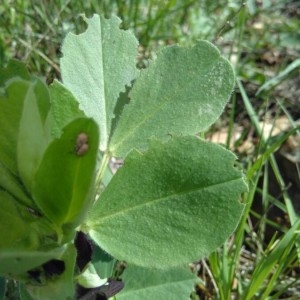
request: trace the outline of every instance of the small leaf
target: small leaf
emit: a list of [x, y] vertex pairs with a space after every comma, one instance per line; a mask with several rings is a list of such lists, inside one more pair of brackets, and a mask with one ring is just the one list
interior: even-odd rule
[[27, 82], [21, 79], [12, 79], [5, 88], [5, 94], [0, 96], [0, 127], [1, 131], [0, 140], [0, 160], [12, 173], [16, 175], [18, 174], [17, 159], [17, 144], [19, 129], [19, 127], [23, 109], [24, 97], [27, 93], [30, 86]]
[[32, 187], [36, 171], [38, 167], [43, 154], [50, 140], [50, 128], [48, 122], [50, 106], [50, 98], [48, 89], [45, 84], [38, 80], [32, 80], [30, 85], [27, 90], [23, 100], [24, 102], [18, 137], [17, 152], [17, 157], [19, 174], [28, 191], [32, 193]]
[[125, 283], [125, 287], [117, 297], [118, 300], [141, 300], [139, 299], [148, 300], [164, 300], [169, 299], [176, 300], [189, 299], [191, 293], [195, 285], [199, 280], [187, 267], [180, 267], [164, 270], [160, 270], [144, 268], [133, 266], [129, 266], [122, 275], [122, 279]]
[[36, 300], [32, 298], [26, 289], [24, 284], [23, 283], [19, 283], [19, 292], [21, 300]]
[[1, 238], [0, 243], [0, 252], [5, 251], [9, 251], [11, 248], [14, 251], [37, 251], [41, 246], [46, 247], [53, 247], [53, 242], [55, 245], [57, 238], [56, 233], [47, 219], [41, 217], [38, 212], [27, 206], [21, 205], [8, 193], [0, 189], [0, 218], [1, 222], [0, 227], [0, 234]]
[[32, 199], [26, 194], [26, 190], [22, 183], [21, 184], [20, 179], [13, 174], [0, 162], [0, 188], [5, 191], [13, 197], [15, 201], [16, 199], [19, 203], [24, 205], [28, 207], [34, 208], [36, 207]]
[[29, 74], [24, 64], [17, 61], [11, 60], [6, 68], [0, 70], [0, 127], [1, 131], [0, 140], [0, 161], [9, 169], [12, 174], [17, 175], [18, 173], [17, 158], [17, 145], [20, 125], [23, 109], [24, 102], [28, 94], [35, 84], [35, 82], [40, 82], [37, 78]]
[[86, 225], [90, 235], [100, 247], [118, 259], [142, 266], [148, 266], [162, 268], [187, 263], [202, 258], [221, 245], [234, 230], [240, 218], [244, 206], [238, 201], [240, 193], [247, 189], [241, 172], [233, 167], [235, 156], [229, 151], [217, 145], [199, 139], [195, 137], [175, 137], [165, 144], [153, 141], [149, 150], [143, 154], [133, 150], [125, 160], [124, 165], [115, 175], [90, 212], [89, 219]]
[[20, 214], [18, 208], [17, 202], [7, 193], [0, 189], [0, 218], [1, 222], [0, 227], [0, 237], [1, 235], [0, 243], [0, 247], [1, 251], [6, 248], [13, 247], [22, 239], [27, 235], [29, 228], [28, 224], [22, 219]]
[[13, 78], [18, 77], [20, 78], [18, 79], [23, 79], [29, 81], [31, 80], [32, 76], [31, 76], [26, 68], [25, 64], [19, 61], [15, 60], [10, 60], [6, 68], [0, 69], [0, 85], [5, 85], [6, 82]]
[[74, 95], [80, 103], [80, 108], [82, 108], [88, 117], [92, 117], [96, 120], [99, 126], [101, 134], [101, 146], [103, 150], [106, 149], [107, 140], [110, 135], [112, 118], [114, 117], [113, 112], [120, 92], [125, 91], [125, 85], [130, 85], [131, 81], [135, 79], [138, 73], [136, 67], [137, 45], [137, 40], [131, 32], [119, 29], [121, 21], [118, 17], [113, 17], [108, 20], [103, 17], [95, 14], [91, 19], [84, 17], [85, 22], [88, 24], [87, 30], [83, 33], [77, 36], [71, 33], [67, 35], [62, 48], [63, 56], [61, 60], [61, 67], [63, 83]]
[[47, 261], [58, 257], [65, 251], [65, 247], [58, 248], [50, 249], [42, 249], [34, 251], [30, 250], [25, 250], [9, 249], [0, 251], [0, 276], [11, 277], [11, 276], [23, 274], [29, 270], [39, 266]]
[[79, 108], [79, 103], [69, 90], [63, 85], [59, 82], [55, 80], [50, 86], [49, 89], [51, 97], [51, 128], [53, 137], [57, 138], [61, 135], [61, 131], [63, 127], [76, 118], [83, 117], [85, 116], [83, 112]]
[[[62, 136], [52, 142], [46, 150], [37, 173], [33, 190], [33, 194], [35, 202], [45, 215], [56, 224], [60, 225], [68, 223], [73, 228], [78, 226], [90, 205], [93, 200], [90, 194], [94, 185], [93, 181], [96, 164], [99, 141], [99, 134], [97, 125], [92, 119], [82, 118], [78, 118], [73, 121], [64, 127]], [[77, 149], [77, 139], [80, 134], [85, 134], [87, 138], [86, 148], [86, 152], [79, 155], [78, 152], [81, 148]]]
[[76, 252], [73, 244], [69, 244], [68, 247], [60, 258], [60, 259], [64, 261], [65, 269], [61, 275], [55, 275], [48, 279], [45, 285], [30, 285], [24, 286], [30, 296], [34, 299], [41, 299], [45, 300], [62, 299], [66, 300], [69, 299], [74, 299], [75, 292], [74, 279], [73, 281], [75, 263], [76, 257]]
[[92, 260], [92, 262], [98, 275], [102, 278], [106, 278], [113, 277], [114, 275], [114, 269], [118, 260], [115, 259], [104, 251], [99, 247], [96, 245], [94, 245], [93, 255]]
[[130, 95], [131, 99], [130, 103], [125, 107], [114, 132], [109, 147], [110, 151], [116, 156], [123, 157], [133, 148], [144, 149], [148, 146], [148, 139], [153, 137], [165, 140], [172, 134], [179, 135], [185, 135], [194, 134], [204, 130], [218, 118], [230, 96], [234, 85], [234, 73], [230, 64], [210, 42], [201, 41], [191, 48], [184, 48], [176, 45], [164, 48], [158, 55], [157, 59], [150, 63], [149, 67], [141, 72], [141, 76], [135, 81]]

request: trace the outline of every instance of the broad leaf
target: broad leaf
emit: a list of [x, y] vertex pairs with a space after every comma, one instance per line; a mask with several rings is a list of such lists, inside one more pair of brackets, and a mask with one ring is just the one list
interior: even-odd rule
[[109, 147], [110, 151], [116, 156], [123, 157], [133, 148], [146, 149], [149, 138], [153, 137], [165, 140], [171, 135], [185, 135], [194, 134], [204, 130], [218, 118], [230, 96], [234, 85], [234, 74], [230, 63], [221, 55], [217, 48], [208, 42], [201, 41], [191, 48], [184, 48], [176, 45], [168, 47], [162, 50], [148, 68], [142, 71], [140, 76], [134, 84], [130, 95], [131, 101], [125, 108], [113, 134]]
[[108, 20], [103, 17], [95, 14], [91, 19], [83, 17], [88, 26], [87, 30], [83, 33], [77, 36], [71, 33], [67, 35], [62, 48], [63, 56], [61, 60], [61, 67], [63, 83], [74, 95], [80, 103], [80, 108], [82, 108], [88, 117], [92, 117], [96, 120], [99, 126], [101, 134], [101, 145], [102, 149], [106, 149], [107, 140], [110, 135], [113, 114], [120, 92], [125, 91], [125, 85], [130, 85], [131, 81], [135, 79], [138, 73], [136, 67], [137, 45], [137, 41], [133, 34], [128, 31], [121, 30], [119, 27], [121, 22], [119, 18], [113, 17]]
[[175, 137], [165, 144], [154, 140], [149, 150], [143, 154], [133, 150], [125, 160], [124, 165], [115, 175], [94, 206], [89, 215], [89, 220], [86, 225], [90, 235], [100, 247], [118, 259], [142, 266], [161, 267], [172, 266], [187, 263], [203, 257], [223, 243], [234, 230], [240, 218], [244, 206], [239, 201], [239, 194], [247, 189], [241, 172], [233, 167], [236, 156], [229, 151], [217, 145], [199, 139], [195, 137]]
[[150, 269], [133, 266], [129, 266], [122, 275], [122, 279], [125, 283], [125, 287], [117, 297], [118, 300], [141, 300], [139, 299], [148, 300], [163, 300], [170, 299], [175, 300], [190, 299], [190, 295], [195, 285], [199, 280], [188, 268], [180, 267], [164, 270]]
[[[78, 118], [73, 121], [63, 128], [63, 133], [60, 138], [53, 141], [46, 150], [39, 168], [37, 172], [33, 192], [34, 200], [43, 213], [56, 224], [60, 225], [69, 223], [72, 228], [78, 226], [90, 205], [93, 200], [90, 194], [94, 184], [93, 180], [96, 164], [99, 140], [99, 134], [97, 125], [92, 119], [82, 118]], [[78, 139], [81, 134], [85, 136], [87, 140], [81, 144]]]
[[54, 81], [54, 83], [50, 85], [49, 89], [51, 97], [51, 126], [52, 136], [56, 137], [56, 138], [60, 136], [62, 128], [70, 122], [76, 118], [83, 117], [85, 116], [83, 112], [79, 108], [79, 103], [69, 90], [63, 85], [59, 81]]

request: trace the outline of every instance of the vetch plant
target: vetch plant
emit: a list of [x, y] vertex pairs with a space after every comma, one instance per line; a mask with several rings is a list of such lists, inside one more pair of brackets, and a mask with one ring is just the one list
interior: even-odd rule
[[[106, 299], [113, 296], [118, 299], [188, 299], [197, 278], [189, 269], [189, 263], [205, 257], [223, 243], [237, 226], [244, 207], [239, 201], [240, 193], [247, 191], [242, 172], [235, 167], [235, 155], [221, 146], [205, 141], [195, 135], [203, 132], [218, 118], [230, 96], [234, 85], [234, 73], [230, 64], [210, 42], [198, 41], [193, 48], [184, 48], [176, 45], [163, 48], [145, 70], [136, 69], [137, 41], [131, 32], [118, 29], [121, 21], [116, 17], [108, 19], [95, 15], [91, 18], [84, 18], [88, 26], [84, 33], [77, 35], [69, 33], [63, 43], [61, 63], [62, 83], [56, 81], [48, 87], [38, 78], [29, 74], [22, 63], [12, 61], [0, 73], [0, 173], [0, 234], [0, 273], [3, 287], [11, 280], [17, 280], [21, 299]], [[123, 159], [125, 164], [113, 175], [109, 168], [111, 157]]]

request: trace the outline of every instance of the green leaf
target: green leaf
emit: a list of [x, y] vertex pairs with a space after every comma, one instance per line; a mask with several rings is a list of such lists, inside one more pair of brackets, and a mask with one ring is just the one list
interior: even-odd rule
[[1, 131], [0, 140], [0, 160], [14, 175], [18, 174], [17, 159], [17, 144], [19, 129], [19, 127], [23, 109], [24, 97], [27, 93], [30, 86], [27, 82], [21, 79], [12, 79], [5, 88], [5, 94], [0, 96], [0, 127]]
[[[97, 125], [92, 119], [84, 118], [78, 118], [73, 121], [64, 127], [62, 136], [52, 142], [46, 150], [37, 173], [33, 190], [33, 196], [36, 203], [43, 213], [56, 224], [60, 225], [69, 223], [72, 228], [78, 226], [90, 205], [93, 200], [90, 194], [94, 185], [93, 181], [96, 164], [99, 141], [99, 134]], [[83, 132], [88, 139], [87, 144], [88, 147], [87, 152], [79, 153], [77, 142], [78, 137]]]
[[28, 191], [31, 193], [36, 171], [38, 167], [44, 152], [51, 138], [50, 133], [49, 121], [50, 99], [49, 92], [47, 86], [39, 80], [37, 79], [31, 81], [23, 100], [24, 102], [18, 137], [17, 152], [18, 169], [20, 176]]
[[114, 116], [113, 112], [120, 92], [125, 91], [125, 85], [130, 85], [131, 81], [135, 79], [138, 73], [136, 67], [137, 45], [137, 40], [131, 32], [119, 29], [121, 21], [118, 17], [113, 17], [108, 20], [103, 17], [95, 14], [91, 19], [84, 17], [85, 22], [88, 24], [87, 30], [83, 33], [77, 36], [71, 33], [67, 35], [62, 48], [63, 56], [60, 63], [61, 67], [63, 83], [74, 95], [80, 103], [80, 107], [83, 109], [87, 116], [92, 117], [96, 120], [99, 126], [101, 134], [101, 149], [106, 149], [107, 142], [111, 129], [111, 123]]
[[244, 192], [247, 188], [241, 172], [234, 168], [235, 155], [222, 147], [191, 136], [174, 138], [164, 144], [157, 141], [153, 141], [149, 150], [143, 154], [133, 150], [125, 160], [123, 167], [119, 169], [90, 212], [89, 219], [86, 225], [90, 235], [100, 247], [118, 259], [142, 266], [149, 266], [162, 268], [187, 263], [202, 258], [221, 245], [234, 230], [240, 218], [244, 206], [238, 201], [240, 193]]
[[30, 81], [32, 77], [26, 68], [25, 64], [19, 61], [15, 60], [10, 60], [6, 68], [0, 69], [0, 85], [5, 85], [6, 82], [10, 79], [17, 77], [21, 78], [25, 80]]
[[[49, 97], [47, 87], [37, 78], [29, 75], [24, 65], [15, 61], [11, 61], [7, 68], [0, 70], [1, 77], [1, 83], [4, 89], [0, 99], [0, 124], [1, 132], [0, 143], [1, 153], [0, 151], [1, 173], [0, 186], [11, 194], [18, 201], [32, 208], [35, 207], [32, 200], [26, 194], [26, 190], [22, 183], [24, 183], [29, 191], [31, 186], [34, 173], [45, 146], [45, 140], [44, 135], [48, 136], [44, 129], [44, 125], [49, 109]], [[21, 174], [21, 179], [17, 177]]]
[[0, 160], [14, 175], [18, 175], [17, 156], [17, 146], [20, 124], [23, 111], [24, 100], [28, 97], [30, 92], [37, 81], [40, 82], [36, 77], [30, 75], [26, 69], [25, 65], [16, 61], [10, 61], [7, 67], [0, 70], [0, 127], [1, 131], [0, 142]]
[[0, 227], [0, 237], [1, 235], [0, 244], [0, 248], [1, 250], [9, 247], [13, 247], [21, 240], [28, 235], [29, 226], [21, 217], [19, 211], [17, 202], [6, 192], [0, 189], [0, 218], [1, 222]]
[[51, 128], [53, 137], [57, 138], [61, 135], [61, 131], [63, 127], [76, 118], [83, 117], [85, 116], [83, 112], [79, 108], [79, 103], [69, 90], [63, 85], [59, 82], [55, 80], [50, 86], [49, 89], [51, 97]]
[[25, 285], [23, 283], [19, 283], [19, 289], [20, 299], [23, 300], [34, 300], [30, 295], [26, 289]]
[[117, 262], [114, 258], [101, 249], [98, 245], [93, 245], [93, 250], [92, 263], [100, 278], [106, 278], [113, 277], [114, 268]]
[[34, 208], [36, 206], [35, 205], [32, 199], [26, 194], [26, 190], [22, 183], [21, 183], [19, 178], [17, 177], [0, 162], [0, 189], [2, 189], [12, 196], [12, 197], [20, 203], [28, 207]]
[[65, 251], [65, 247], [59, 247], [61, 248], [47, 249], [42, 249], [34, 251], [26, 250], [8, 249], [0, 251], [0, 276], [10, 277], [22, 274], [33, 268], [37, 267], [46, 262], [50, 260], [58, 257]]
[[204, 130], [217, 120], [229, 98], [234, 86], [234, 73], [230, 64], [210, 42], [201, 41], [191, 48], [184, 48], [176, 45], [164, 48], [148, 68], [142, 71], [140, 76], [134, 84], [130, 95], [131, 99], [130, 103], [125, 107], [111, 139], [109, 149], [115, 156], [124, 157], [133, 148], [146, 149], [149, 138], [153, 137], [165, 140], [172, 134], [179, 135], [185, 135], [194, 134]]
[[154, 300], [152, 299], [161, 300], [171, 299], [174, 300], [190, 299], [190, 295], [195, 285], [199, 280], [187, 267], [178, 267], [166, 270], [159, 270], [144, 268], [133, 266], [129, 266], [122, 275], [122, 279], [125, 283], [125, 287], [117, 296], [117, 300]]
[[[34, 257], [30, 257], [30, 252], [38, 253], [43, 245], [43, 252], [49, 251], [44, 248], [46, 247], [51, 248], [56, 247], [56, 234], [47, 220], [34, 214], [34, 210], [19, 204], [14, 198], [10, 196], [7, 192], [0, 190], [0, 218], [1, 222], [0, 227], [0, 234], [1, 238], [0, 243], [0, 275], [9, 275], [22, 273], [27, 266], [29, 269], [35, 267], [36, 263]], [[23, 255], [25, 260], [29, 259], [28, 263], [22, 260]], [[54, 255], [50, 253], [50, 258], [46, 256], [49, 260]], [[20, 262], [20, 268], [15, 266]], [[44, 259], [43, 256], [39, 259]]]
[[66, 300], [69, 299], [74, 299], [75, 290], [75, 286], [73, 278], [76, 258], [76, 252], [75, 248], [73, 244], [69, 244], [68, 247], [64, 253], [59, 259], [64, 261], [65, 265], [65, 270], [61, 275], [51, 278], [47, 281], [45, 285], [36, 286], [28, 284], [29, 285], [24, 286], [32, 299], [41, 299], [45, 300], [62, 299]]

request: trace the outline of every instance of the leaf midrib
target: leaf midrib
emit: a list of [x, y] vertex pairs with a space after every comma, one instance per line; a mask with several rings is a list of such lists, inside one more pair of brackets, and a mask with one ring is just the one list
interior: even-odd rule
[[[105, 220], [116, 217], [118, 215], [120, 215], [128, 213], [129, 211], [139, 209], [139, 207], [146, 206], [154, 205], [156, 203], [161, 201], [165, 201], [168, 197], [169, 198], [180, 195], [185, 195], [196, 192], [200, 190], [209, 189], [213, 187], [221, 185], [231, 183], [229, 182], [239, 181], [243, 179], [241, 177], [237, 177], [232, 179], [220, 182], [203, 187], [198, 187], [193, 189], [187, 190], [162, 197], [155, 199], [152, 200], [148, 202], [144, 202], [140, 204], [133, 206], [130, 207], [120, 211], [115, 212], [111, 214], [105, 216], [101, 216], [97, 215], [97, 218], [98, 222], [91, 222], [92, 226], [96, 226], [101, 224], [105, 222]], [[97, 200], [101, 202], [101, 197]]]

